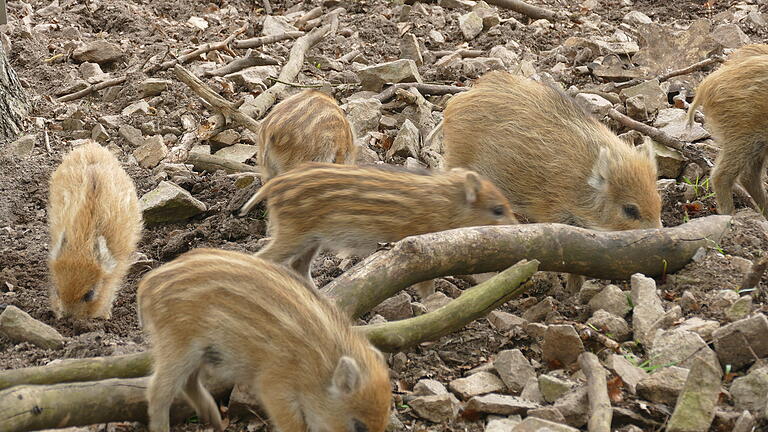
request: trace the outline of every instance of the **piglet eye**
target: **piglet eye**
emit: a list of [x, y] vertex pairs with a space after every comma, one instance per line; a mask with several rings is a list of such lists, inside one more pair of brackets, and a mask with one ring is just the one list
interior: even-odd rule
[[492, 208], [493, 215], [500, 216], [504, 215], [505, 212], [504, 207], [499, 205]]
[[637, 206], [632, 204], [628, 204], [623, 206], [623, 211], [627, 217], [632, 219], [639, 220], [640, 218], [640, 214], [639, 210]]
[[353, 425], [354, 425], [353, 432], [367, 432], [369, 431], [367, 426], [359, 420], [355, 419]]
[[94, 295], [94, 291], [95, 290], [91, 289], [82, 297], [82, 301], [85, 302], [89, 302], [93, 300]]

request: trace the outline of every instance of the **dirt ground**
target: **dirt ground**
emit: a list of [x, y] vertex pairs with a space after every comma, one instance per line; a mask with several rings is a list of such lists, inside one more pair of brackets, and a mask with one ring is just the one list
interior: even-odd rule
[[[115, 302], [111, 320], [87, 322], [54, 319], [46, 297], [50, 285], [46, 265], [48, 246], [46, 208], [49, 176], [70, 148], [70, 140], [88, 137], [101, 116], [120, 114], [123, 107], [140, 99], [137, 84], [147, 77], [141, 68], [152, 56], [221, 40], [242, 25], [249, 24], [245, 37], [259, 35], [264, 14], [259, 2], [242, 0], [202, 2], [187, 0], [111, 0], [95, 1], [59, 0], [60, 11], [50, 16], [36, 16], [34, 24], [53, 23], [53, 27], [26, 35], [18, 28], [6, 30], [12, 46], [8, 57], [34, 104], [28, 131], [37, 137], [36, 148], [25, 158], [16, 157], [7, 144], [0, 147], [0, 304], [17, 306], [70, 338], [61, 350], [44, 350], [27, 343], [16, 344], [0, 335], [0, 370], [46, 364], [56, 359], [123, 354], [147, 349], [134, 308], [137, 282], [148, 271], [192, 248], [209, 247], [254, 252], [265, 233], [265, 222], [258, 217], [236, 218], [230, 213], [231, 203], [243, 199], [231, 176], [219, 173], [192, 173], [180, 185], [208, 206], [208, 211], [185, 222], [145, 229], [139, 248], [148, 258], [132, 268]], [[500, 350], [518, 348], [543, 371], [540, 342], [521, 332], [498, 332], [484, 318], [440, 340], [422, 344], [405, 352], [405, 362], [393, 359], [392, 377], [397, 399], [397, 415], [406, 430], [483, 431], [485, 418], [469, 413], [448, 424], [433, 424], [414, 415], [401, 396], [421, 378], [434, 378], [446, 384], [471, 369], [486, 363]], [[740, 212], [729, 235], [700, 260], [658, 282], [668, 308], [688, 289], [702, 299], [715, 290], [736, 289], [745, 271], [744, 262], [762, 255], [768, 247], [766, 221], [748, 208]], [[271, 1], [276, 15], [294, 7], [307, 11], [321, 3], [345, 6], [340, 28], [352, 30], [352, 36], [334, 35], [311, 50], [309, 55], [336, 59], [353, 49], [359, 49], [370, 65], [399, 58], [397, 3], [372, 1]], [[102, 69], [116, 76], [128, 73], [128, 81], [113, 91], [105, 91], [68, 103], [53, 102], [54, 95], [79, 77], [78, 64], [66, 58], [74, 44], [103, 37], [118, 44], [127, 54], [126, 59]], [[149, 135], [160, 133], [172, 141], [182, 129], [181, 115], [190, 114], [199, 124], [212, 114], [186, 86], [176, 81], [171, 71], [152, 75], [175, 82], [166, 93], [149, 99], [152, 114], [138, 114], [122, 119]], [[626, 13], [637, 9], [663, 24], [681, 28], [700, 18], [711, 18], [738, 3], [733, 1], [717, 1], [708, 9], [701, 0], [666, 1], [652, 0], [623, 1], [596, 0], [592, 12], [617, 27]], [[548, 70], [555, 62], [546, 54], [571, 36], [580, 36], [578, 28], [559, 24], [543, 32], [533, 32], [529, 26], [500, 25], [496, 32], [484, 32], [470, 43], [471, 49], [486, 50], [515, 40], [523, 57], [532, 60], [537, 69]], [[586, 306], [573, 303], [563, 289], [564, 277], [557, 275], [538, 275], [535, 288], [521, 298], [502, 306], [502, 310], [519, 315], [547, 294], [555, 299], [556, 313], [550, 319], [584, 321], [589, 315]], [[714, 213], [714, 197], [695, 197], [701, 204], [686, 203], [683, 179], [664, 192], [663, 225], [670, 226]], [[157, 174], [138, 166], [131, 156], [132, 146], [111, 129], [110, 142], [142, 195], [157, 186]], [[331, 82], [336, 98], [342, 102], [359, 88], [343, 82], [344, 72], [321, 69], [307, 61], [298, 81], [306, 83]], [[431, 23], [425, 22], [410, 29], [429, 51], [453, 49], [465, 41], [451, 12], [447, 12], [443, 44], [428, 38]], [[340, 259], [326, 253], [316, 261], [313, 275], [320, 286], [342, 273]], [[438, 71], [427, 60], [420, 70], [425, 81], [470, 85], [470, 77]], [[531, 3], [572, 12], [584, 12], [578, 1], [538, 0]], [[286, 60], [292, 41], [263, 46], [263, 53]], [[62, 122], [76, 110], [81, 110], [84, 128], [67, 131]], [[593, 76], [563, 75], [564, 86], [598, 83]], [[184, 23], [191, 17], [208, 16], [209, 27], [203, 32]], [[701, 309], [693, 315], [724, 321], [720, 310], [710, 310], [704, 300]], [[766, 41], [767, 31], [742, 27], [753, 42]], [[233, 424], [229, 430], [260, 430], [257, 421]], [[10, 1], [9, 16], [23, 17], [21, 2]], [[525, 24], [531, 21], [516, 13], [500, 10], [501, 19], [514, 17]], [[51, 4], [46, 0], [28, 1], [35, 12]], [[638, 402], [628, 396], [622, 404], [639, 412]], [[664, 410], [642, 414], [662, 423]], [[119, 431], [144, 430], [142, 425], [122, 424]], [[198, 429], [196, 424], [174, 426], [173, 431]], [[448, 277], [453, 284], [465, 289], [466, 282]], [[218, 81], [208, 80], [215, 89], [223, 91]], [[432, 102], [443, 105], [445, 98], [432, 97]], [[765, 303], [756, 302], [755, 309], [765, 311]], [[748, 202], [737, 200], [737, 207], [748, 207]]]

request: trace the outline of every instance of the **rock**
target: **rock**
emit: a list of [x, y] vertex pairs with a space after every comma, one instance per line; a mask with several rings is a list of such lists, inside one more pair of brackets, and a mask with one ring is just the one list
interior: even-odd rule
[[398, 418], [396, 410], [391, 410], [390, 415], [389, 424], [385, 427], [385, 432], [398, 432], [406, 429], [401, 420]]
[[487, 394], [473, 397], [467, 402], [466, 409], [477, 412], [484, 413], [504, 415], [511, 415], [515, 414], [526, 415], [528, 411], [539, 407], [539, 405], [530, 401], [514, 396], [495, 394]]
[[550, 375], [543, 374], [538, 377], [539, 389], [544, 400], [545, 401], [550, 403], [555, 401], [564, 394], [568, 392], [573, 386], [573, 384]]
[[768, 402], [768, 368], [764, 367], [753, 370], [743, 377], [735, 378], [730, 388], [730, 392], [733, 397], [735, 407], [739, 409], [748, 410], [755, 412], [761, 412], [765, 409]]
[[258, 151], [258, 147], [253, 145], [239, 144], [235, 144], [224, 148], [223, 148], [216, 152], [215, 155], [234, 161], [242, 163], [255, 156]]
[[661, 300], [656, 293], [656, 285], [654, 280], [638, 273], [631, 276], [631, 299], [634, 306], [633, 311], [633, 321], [634, 337], [644, 345], [648, 347], [653, 340], [654, 335], [646, 333], [658, 319], [664, 315], [664, 310], [661, 303]]
[[413, 310], [411, 304], [411, 296], [403, 290], [400, 293], [386, 300], [378, 305], [373, 311], [381, 315], [389, 321], [393, 321], [410, 318], [413, 316]]
[[417, 66], [422, 66], [424, 62], [421, 52], [417, 37], [412, 33], [407, 33], [400, 39], [400, 58], [413, 60]]
[[675, 366], [669, 366], [658, 369], [639, 382], [636, 388], [639, 396], [649, 401], [673, 406], [684, 386], [689, 372], [688, 369], [682, 368]]
[[586, 280], [582, 285], [580, 289], [579, 296], [579, 300], [581, 304], [586, 304], [597, 294], [603, 290], [603, 287], [594, 280]]
[[438, 5], [445, 8], [466, 8], [474, 6], [477, 2], [470, 0], [439, 0]]
[[483, 30], [483, 19], [476, 12], [472, 11], [459, 17], [459, 26], [461, 31], [463, 35], [466, 40], [471, 40], [478, 36]]
[[500, 24], [501, 20], [499, 15], [496, 9], [490, 6], [485, 2], [481, 0], [471, 10], [476, 13], [482, 20], [484, 30], [488, 30]]
[[707, 432], [714, 418], [715, 410], [721, 390], [721, 372], [719, 365], [715, 366], [697, 357], [692, 365], [682, 392], [678, 398], [676, 406], [667, 426], [667, 432]]
[[56, 349], [60, 348], [64, 345], [65, 339], [57, 330], [50, 326], [35, 319], [25, 312], [13, 305], [7, 305], [0, 316], [0, 333], [12, 341], [17, 342], [28, 342], [38, 347], [45, 349]]
[[236, 131], [232, 129], [228, 129], [221, 132], [210, 138], [210, 143], [213, 151], [216, 153], [223, 148], [231, 146], [239, 142], [242, 136]]
[[142, 97], [150, 97], [159, 95], [163, 92], [168, 89], [172, 82], [169, 80], [154, 78], [149, 78], [142, 81], [139, 85], [139, 89], [142, 94]]
[[683, 65], [689, 65], [697, 62], [707, 57], [714, 51], [719, 48], [719, 44], [709, 37], [712, 25], [709, 19], [702, 18], [695, 21], [684, 31], [672, 31], [668, 26], [655, 23], [641, 25], [637, 27], [639, 38], [643, 43], [643, 48], [631, 58], [633, 62], [642, 67], [634, 69], [641, 71], [645, 69], [644, 76], [655, 76], [670, 70], [676, 69]]
[[394, 156], [418, 158], [420, 145], [419, 129], [408, 119], [406, 119], [400, 129], [392, 145], [386, 154], [386, 158], [390, 159]]
[[196, 28], [199, 30], [203, 31], [207, 29], [209, 25], [209, 24], [204, 18], [192, 16], [187, 21], [187, 23]]
[[586, 386], [582, 386], [576, 388], [556, 401], [554, 406], [564, 417], [568, 425], [575, 427], [580, 427], [587, 424], [589, 411], [587, 390]]
[[643, 146], [652, 145], [657, 165], [657, 175], [661, 178], [669, 178], [674, 179], [678, 177], [682, 171], [685, 160], [682, 154], [678, 151], [658, 143], [651, 139], [652, 138], [645, 137]]
[[570, 325], [549, 325], [545, 334], [542, 349], [543, 360], [549, 364], [558, 363], [564, 367], [567, 367], [576, 361], [580, 353], [584, 351], [584, 347], [582, 342], [575, 329]]
[[702, 338], [698, 334], [684, 330], [674, 329], [666, 331], [661, 330], [657, 331], [650, 351], [648, 356], [653, 365], [664, 366], [671, 364], [690, 368], [693, 364], [695, 359], [699, 358], [707, 362], [715, 369], [719, 369], [720, 365], [716, 353], [710, 349]]
[[298, 29], [289, 23], [287, 18], [283, 16], [272, 16], [270, 15], [265, 17], [263, 24], [262, 31], [262, 35], [267, 36], [282, 34], [286, 32], [293, 31], [297, 31]]
[[394, 61], [375, 65], [363, 68], [358, 71], [358, 77], [361, 82], [362, 89], [371, 91], [380, 92], [386, 83], [415, 82], [421, 83], [422, 79], [417, 69], [416, 63], [410, 59], [402, 59]]
[[467, 76], [476, 77], [482, 75], [491, 70], [504, 70], [505, 68], [504, 63], [499, 58], [480, 57], [475, 58], [469, 58], [463, 59], [461, 69]]
[[516, 328], [521, 327], [527, 323], [527, 321], [513, 314], [503, 311], [495, 310], [490, 312], [487, 318], [492, 327], [501, 332], [506, 332]]
[[547, 325], [539, 323], [526, 323], [523, 328], [526, 334], [533, 338], [539, 339], [543, 339], [545, 334], [548, 327]]
[[511, 392], [516, 393], [522, 391], [529, 379], [536, 376], [535, 371], [528, 360], [518, 348], [513, 350], [505, 350], [498, 353], [494, 361], [493, 365], [502, 380], [506, 386]]
[[631, 363], [628, 359], [621, 355], [613, 354], [606, 360], [606, 366], [616, 374], [626, 385], [631, 394], [636, 394], [638, 383], [649, 377], [649, 374], [644, 370]]
[[109, 140], [109, 135], [105, 128], [102, 124], [96, 124], [91, 131], [91, 139], [103, 143]]
[[528, 412], [528, 416], [550, 421], [560, 424], [565, 424], [566, 420], [564, 416], [560, 412], [557, 408], [550, 406], [543, 407], [531, 410]]
[[413, 394], [421, 396], [428, 396], [446, 394], [448, 393], [448, 391], [443, 384], [436, 380], [430, 379], [422, 379], [417, 382], [413, 389]]
[[455, 379], [449, 383], [450, 390], [457, 394], [463, 399], [468, 399], [474, 396], [501, 391], [505, 389], [504, 383], [495, 375], [489, 372], [480, 372], [464, 378]]
[[34, 149], [36, 138], [35, 134], [28, 134], [30, 135], [25, 135], [15, 140], [11, 145], [14, 155], [22, 158], [30, 155]]
[[520, 58], [518, 54], [508, 49], [502, 45], [498, 45], [490, 49], [488, 56], [492, 58], [496, 58], [500, 59], [507, 68], [511, 67], [519, 62]]
[[547, 297], [532, 307], [527, 310], [523, 313], [522, 318], [529, 322], [538, 322], [543, 321], [550, 312], [554, 311], [554, 299], [548, 295]]
[[710, 136], [709, 132], [698, 123], [694, 123], [690, 129], [687, 125], [687, 114], [685, 110], [674, 108], [667, 108], [660, 110], [654, 123], [655, 126], [673, 137], [683, 141], [689, 142], [701, 140]]
[[150, 108], [149, 104], [145, 101], [142, 100], [134, 103], [127, 106], [121, 111], [121, 115], [126, 116], [130, 116], [138, 112], [145, 114], [149, 114]]
[[565, 425], [534, 417], [527, 417], [513, 429], [513, 432], [579, 432], [578, 429]]
[[616, 286], [611, 284], [606, 286], [603, 290], [592, 298], [588, 304], [590, 308], [593, 312], [601, 309], [619, 317], [623, 317], [629, 313], [632, 308], [629, 303], [628, 293], [626, 293]]
[[429, 38], [438, 43], [442, 43], [445, 42], [445, 36], [443, 36], [443, 34], [436, 30], [433, 29], [429, 31]]
[[636, 42], [631, 40], [623, 41], [594, 39], [594, 42], [600, 47], [600, 51], [603, 55], [630, 56], [638, 52], [640, 48]]
[[575, 100], [595, 116], [599, 118], [605, 117], [613, 106], [611, 102], [601, 96], [590, 93], [580, 93], [575, 96]]
[[278, 69], [276, 66], [266, 65], [264, 66], [255, 66], [225, 75], [224, 77], [239, 86], [252, 90], [263, 90], [269, 87], [272, 83], [266, 82], [270, 76], [278, 76]]
[[725, 290], [720, 290], [710, 293], [708, 301], [710, 309], [716, 310], [723, 311], [729, 308], [739, 299], [739, 295], [736, 291], [728, 289], [723, 289]]
[[741, 29], [737, 24], [733, 23], [721, 25], [713, 30], [711, 34], [712, 39], [714, 40], [724, 47], [734, 49], [750, 43], [750, 38]]
[[452, 299], [445, 294], [439, 291], [437, 291], [426, 298], [422, 300], [423, 305], [425, 306], [428, 312], [434, 311], [450, 303]]
[[648, 24], [652, 23], [652, 19], [645, 14], [639, 11], [631, 11], [625, 15], [622, 19], [623, 22], [631, 25], [636, 26], [643, 24]]
[[732, 432], [753, 432], [756, 422], [754, 418], [750, 412], [745, 410], [740, 416], [737, 420]]
[[155, 135], [146, 139], [144, 144], [134, 150], [133, 155], [136, 159], [141, 167], [146, 168], [153, 168], [159, 164], [161, 160], [167, 156], [168, 150], [161, 135]]
[[193, 197], [185, 190], [173, 183], [165, 181], [161, 181], [157, 187], [140, 198], [139, 203], [142, 210], [145, 223], [149, 226], [150, 225], [169, 222], [176, 222], [185, 220], [207, 210], [206, 205]]
[[453, 394], [449, 393], [431, 396], [421, 396], [413, 399], [408, 403], [417, 415], [425, 419], [438, 423], [451, 421], [458, 415], [459, 409], [459, 402]]
[[749, 315], [752, 311], [752, 298], [749, 294], [741, 297], [728, 308], [725, 313], [726, 318], [731, 321], [736, 321], [744, 318]]
[[357, 99], [351, 100], [345, 104], [345, 109], [347, 117], [356, 136], [360, 137], [369, 132], [376, 132], [382, 118], [381, 109], [382, 103], [377, 99], [372, 98], [368, 99]]
[[639, 121], [644, 121], [648, 120], [650, 116], [648, 108], [645, 103], [644, 98], [641, 94], [636, 96], [633, 96], [626, 99], [625, 103], [627, 111], [627, 116]]
[[755, 361], [754, 354], [760, 359], [768, 356], [768, 320], [761, 312], [750, 317], [733, 322], [713, 332], [714, 347], [722, 365], [730, 364], [734, 370], [738, 370]]
[[104, 73], [98, 63], [82, 62], [78, 68], [82, 78], [91, 83], [94, 83], [102, 80], [108, 76]]
[[586, 323], [599, 329], [609, 337], [617, 342], [621, 342], [629, 340], [631, 336], [631, 332], [629, 326], [626, 321], [622, 318], [605, 311], [601, 309], [596, 311], [593, 315]]
[[660, 110], [668, 107], [667, 93], [661, 88], [660, 83], [658, 79], [652, 79], [631, 87], [626, 88], [621, 91], [620, 96], [624, 98], [628, 98], [636, 96], [643, 96], [643, 101], [650, 114], [654, 114]]
[[512, 432], [513, 428], [522, 421], [518, 418], [510, 417], [512, 418], [500, 418], [490, 419], [485, 427], [484, 432]]
[[109, 42], [105, 40], [95, 40], [97, 41], [88, 42], [74, 50], [72, 56], [76, 61], [83, 62], [89, 62], [103, 64], [114, 62], [123, 58], [124, 54], [118, 45]]
[[233, 418], [242, 419], [250, 419], [256, 417], [255, 413], [259, 411], [260, 401], [259, 397], [252, 387], [238, 383], [234, 387], [230, 395], [228, 410], [228, 415]]
[[538, 384], [538, 377], [535, 376], [528, 379], [520, 395], [521, 399], [522, 398], [533, 402], [540, 403], [544, 400], [540, 392]]
[[692, 317], [678, 326], [677, 329], [689, 331], [699, 334], [704, 340], [712, 340], [714, 331], [718, 329], [721, 325], [716, 321], [706, 320], [696, 317]]

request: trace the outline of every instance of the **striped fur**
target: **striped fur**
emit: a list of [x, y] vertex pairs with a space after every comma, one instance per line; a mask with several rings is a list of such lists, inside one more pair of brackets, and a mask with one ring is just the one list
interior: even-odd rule
[[306, 90], [283, 101], [274, 107], [270, 113], [262, 122], [260, 128], [260, 145], [259, 162], [262, 169], [262, 178], [264, 183], [273, 177], [291, 169], [304, 162], [325, 162], [341, 164], [354, 164], [356, 156], [353, 133], [344, 113], [333, 98], [319, 91], [313, 90]]
[[768, 65], [768, 45], [764, 44], [746, 45], [734, 52], [723, 66], [705, 78], [697, 88], [696, 96], [689, 108], [688, 115], [689, 124], [693, 123], [696, 107], [702, 106], [706, 115], [707, 126], [721, 147], [711, 177], [719, 213], [730, 214], [734, 211], [732, 192], [737, 179], [748, 192], [764, 215], [768, 217], [768, 197], [762, 180], [765, 169], [765, 162], [768, 155]]
[[154, 371], [147, 393], [151, 432], [167, 432], [169, 428], [169, 410], [174, 397], [183, 392], [202, 418], [222, 430], [221, 418], [215, 402], [198, 380], [202, 367], [216, 367], [216, 376], [228, 381], [251, 385], [277, 429], [283, 432], [328, 431], [355, 432], [354, 423], [361, 422], [370, 432], [383, 432], [388, 422], [391, 398], [388, 370], [380, 353], [361, 335], [352, 328], [349, 319], [290, 269], [246, 254], [215, 249], [198, 249], [189, 252], [147, 274], [139, 284], [137, 297], [142, 323], [151, 341]]
[[605, 126], [585, 112], [561, 91], [522, 77], [495, 70], [483, 76], [470, 91], [454, 96], [446, 107], [443, 127], [447, 166], [475, 170], [495, 183], [509, 200], [515, 211], [536, 222], [558, 222], [602, 230], [618, 230], [661, 227], [661, 200], [656, 188], [656, 162], [647, 150], [640, 151], [632, 148], [614, 134]]
[[77, 148], [65, 156], [61, 164], [53, 173], [50, 180], [48, 214], [49, 219], [50, 249], [49, 268], [53, 282], [49, 296], [52, 309], [57, 317], [72, 316], [79, 318], [110, 318], [112, 305], [118, 286], [128, 270], [142, 231], [142, 219], [134, 184], [113, 154], [94, 141]]
[[309, 163], [271, 180], [256, 194], [256, 199], [266, 198], [269, 217], [273, 228], [273, 239], [266, 248], [259, 252], [257, 256], [290, 265], [311, 280], [310, 269], [312, 259], [320, 248], [340, 250], [364, 256], [374, 251], [378, 242], [393, 242], [409, 236], [468, 226], [506, 224], [516, 223], [510, 205], [495, 186], [475, 173], [463, 169], [436, 174], [425, 170], [417, 172], [401, 169]]

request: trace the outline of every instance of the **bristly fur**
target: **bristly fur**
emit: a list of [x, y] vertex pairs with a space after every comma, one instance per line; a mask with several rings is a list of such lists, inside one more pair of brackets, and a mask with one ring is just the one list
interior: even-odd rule
[[768, 217], [768, 197], [762, 180], [765, 169], [765, 161], [768, 154], [768, 86], [768, 44], [755, 44], [745, 46], [734, 52], [723, 66], [706, 77], [697, 88], [696, 95], [688, 110], [688, 122], [692, 125], [697, 106], [702, 106], [706, 117], [706, 123], [721, 148], [711, 175], [713, 189], [715, 193], [719, 213], [730, 214], [734, 211], [732, 192], [737, 179], [751, 196], [762, 213]]
[[[604, 125], [589, 115], [563, 92], [526, 78], [495, 70], [483, 76], [471, 90], [454, 96], [446, 106], [443, 126], [447, 166], [462, 167], [476, 171], [496, 184], [509, 200], [514, 210], [532, 221], [568, 223], [599, 230], [617, 230], [660, 227], [661, 200], [656, 187], [656, 164], [648, 150], [635, 149], [620, 139]], [[632, 217], [626, 210], [627, 206], [637, 208], [637, 217]]]
[[143, 224], [134, 184], [113, 154], [95, 142], [90, 142], [75, 149], [65, 157], [50, 179], [48, 214], [49, 219], [50, 247], [49, 267], [52, 278], [52, 286], [49, 295], [52, 309], [58, 317], [69, 316], [80, 318], [109, 318], [115, 294], [132, 261], [132, 257], [140, 237]]
[[364, 336], [353, 329], [349, 319], [333, 304], [313, 289], [290, 269], [243, 253], [210, 249], [198, 249], [189, 252], [147, 274], [139, 284], [137, 298], [145, 329], [151, 340], [154, 371], [148, 391], [150, 432], [168, 432], [169, 408], [175, 396], [184, 391], [202, 418], [220, 431], [222, 424], [216, 404], [197, 378], [202, 367], [215, 367], [217, 377], [251, 387], [277, 428], [284, 432], [329, 431], [351, 431], [355, 420], [363, 423], [372, 432], [383, 432], [388, 422], [391, 398], [388, 370], [381, 355]]

